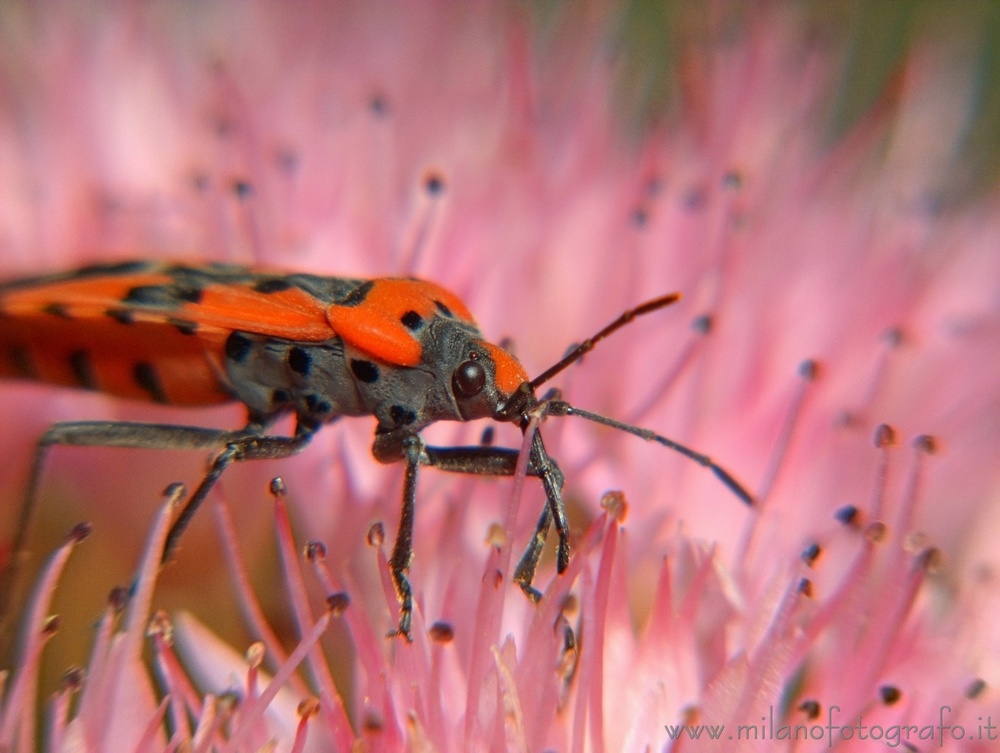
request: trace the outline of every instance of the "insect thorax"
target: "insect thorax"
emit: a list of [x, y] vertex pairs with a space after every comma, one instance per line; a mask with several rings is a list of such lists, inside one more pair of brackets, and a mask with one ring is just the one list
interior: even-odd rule
[[335, 337], [319, 343], [306, 343], [234, 331], [227, 339], [225, 349], [225, 366], [232, 394], [249, 408], [251, 414], [260, 418], [291, 412], [310, 425], [322, 424], [343, 416], [374, 415], [381, 430], [406, 428], [416, 431], [436, 420], [463, 420], [452, 391], [452, 374], [480, 336], [478, 330], [468, 323], [438, 318], [428, 323], [420, 337], [423, 353], [421, 363], [411, 368], [381, 361]]
[[235, 331], [227, 338], [225, 350], [225, 366], [232, 394], [247, 406], [253, 416], [262, 417], [291, 412], [312, 425], [326, 422], [341, 416], [363, 415], [367, 413], [350, 377], [342, 340], [338, 337], [319, 343], [305, 343]]

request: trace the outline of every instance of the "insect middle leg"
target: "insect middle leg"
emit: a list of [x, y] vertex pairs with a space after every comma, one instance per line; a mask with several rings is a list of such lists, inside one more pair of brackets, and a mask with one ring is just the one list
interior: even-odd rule
[[49, 428], [38, 442], [26, 492], [17, 521], [10, 557], [0, 576], [0, 648], [6, 650], [12, 611], [20, 596], [22, 570], [28, 558], [27, 540], [33, 516], [45, 461], [50, 449], [55, 446], [94, 446], [144, 449], [219, 450], [208, 472], [188, 500], [169, 532], [163, 554], [163, 562], [168, 560], [195, 512], [228, 466], [233, 463], [253, 459], [280, 458], [295, 454], [305, 447], [315, 430], [300, 426], [293, 436], [270, 436], [263, 433], [267, 426], [265, 422], [252, 422], [244, 429], [232, 431], [173, 425], [102, 421], [58, 423]]

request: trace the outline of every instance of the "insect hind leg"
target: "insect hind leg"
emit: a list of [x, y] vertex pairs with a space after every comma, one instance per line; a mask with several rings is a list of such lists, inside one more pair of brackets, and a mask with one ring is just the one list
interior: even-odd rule
[[16, 521], [10, 556], [0, 572], [0, 654], [6, 655], [10, 644], [10, 622], [21, 595], [23, 570], [28, 558], [28, 538], [35, 512], [44, 467], [49, 451], [56, 446], [116, 447], [142, 449], [203, 450], [219, 451], [209, 470], [187, 502], [169, 532], [163, 555], [164, 562], [169, 558], [193, 515], [224, 471], [231, 463], [254, 459], [285, 457], [297, 453], [308, 443], [316, 429], [300, 426], [295, 436], [265, 436], [266, 422], [252, 421], [244, 429], [233, 431], [174, 425], [107, 421], [59, 422], [50, 427], [38, 442], [24, 498]]

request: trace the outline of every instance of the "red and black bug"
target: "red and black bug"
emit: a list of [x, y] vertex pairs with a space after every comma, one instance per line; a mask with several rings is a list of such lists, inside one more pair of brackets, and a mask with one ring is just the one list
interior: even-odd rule
[[[86, 267], [75, 271], [0, 284], [0, 377], [30, 379], [164, 404], [195, 406], [239, 400], [250, 414], [245, 427], [231, 431], [172, 425], [98, 421], [67, 422], [53, 425], [41, 439], [14, 543], [12, 563], [21, 559], [46, 450], [56, 445], [212, 450], [217, 453], [207, 474], [188, 499], [169, 535], [163, 559], [170, 557], [192, 516], [229, 464], [246, 460], [285, 457], [301, 451], [320, 427], [344, 416], [373, 416], [377, 422], [372, 454], [380, 461], [406, 463], [400, 525], [389, 564], [401, 606], [397, 634], [410, 638], [413, 596], [406, 573], [410, 562], [417, 474], [421, 465], [464, 474], [514, 475], [519, 450], [492, 446], [432, 447], [422, 442], [419, 431], [435, 421], [489, 418], [528, 429], [532, 417], [576, 415], [664, 445], [711, 469], [743, 502], [752, 503], [750, 492], [708, 457], [656, 433], [577, 408], [555, 396], [537, 397], [536, 390], [630, 320], [673, 303], [680, 296], [668, 294], [626, 312], [532, 380], [512, 354], [485, 340], [461, 299], [430, 281], [394, 278], [368, 280], [266, 272], [225, 264], [188, 265], [137, 261]], [[548, 533], [554, 522], [558, 538], [557, 568], [561, 574], [570, 563], [569, 533], [562, 497], [563, 477], [536, 430], [531, 438], [527, 474], [541, 479], [547, 499], [533, 536], [515, 570], [514, 579], [530, 599], [538, 600], [532, 581]], [[290, 437], [267, 433], [278, 416], [294, 414], [297, 426]], [[17, 568], [8, 565], [8, 582]]]

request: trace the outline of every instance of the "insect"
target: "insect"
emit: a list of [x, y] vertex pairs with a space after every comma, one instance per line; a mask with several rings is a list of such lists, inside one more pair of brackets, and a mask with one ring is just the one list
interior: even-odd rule
[[[389, 566], [401, 608], [395, 633], [410, 640], [413, 603], [407, 572], [410, 565], [418, 468], [427, 466], [458, 473], [495, 476], [514, 475], [520, 450], [493, 446], [433, 447], [422, 442], [419, 431], [435, 421], [489, 418], [528, 430], [532, 417], [576, 415], [662, 444], [706, 466], [742, 500], [751, 504], [752, 496], [735, 478], [710, 458], [653, 432], [572, 406], [555, 395], [537, 398], [536, 390], [630, 320], [673, 303], [679, 295], [662, 296], [626, 312], [532, 380], [512, 354], [484, 339], [469, 311], [458, 297], [433, 283], [409, 278], [352, 279], [301, 274], [278, 274], [225, 264], [185, 264], [136, 261], [84, 267], [70, 272], [0, 284], [0, 377], [30, 379], [171, 405], [198, 406], [238, 400], [248, 408], [247, 425], [235, 430], [127, 422], [87, 421], [56, 423], [42, 435], [17, 531], [8, 578], [22, 555], [46, 451], [57, 445], [210, 450], [216, 452], [208, 472], [190, 496], [170, 531], [163, 559], [169, 559], [190, 519], [228, 466], [239, 461], [290, 456], [304, 449], [319, 428], [344, 416], [373, 416], [377, 422], [372, 452], [379, 462], [405, 462], [401, 519]], [[540, 595], [531, 584], [552, 523], [558, 535], [557, 570], [563, 573], [570, 560], [569, 530], [562, 498], [563, 477], [536, 430], [530, 440], [527, 474], [540, 479], [548, 500], [513, 577], [525, 594], [536, 602]], [[267, 433], [278, 416], [293, 413], [297, 424], [291, 436]]]

